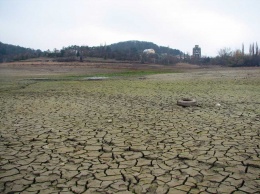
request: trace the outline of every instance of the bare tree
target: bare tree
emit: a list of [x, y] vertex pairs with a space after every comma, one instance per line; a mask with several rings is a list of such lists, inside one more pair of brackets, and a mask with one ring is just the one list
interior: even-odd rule
[[242, 43], [242, 55], [244, 55], [244, 43]]
[[237, 57], [243, 55], [241, 51], [238, 49], [236, 50], [232, 53], [233, 58], [234, 57]]
[[232, 52], [230, 48], [226, 48], [226, 47], [222, 49], [221, 48], [218, 52], [218, 55], [223, 58], [224, 58], [228, 57], [232, 55]]
[[252, 45], [252, 54], [254, 57], [255, 51], [254, 42]]
[[259, 53], [258, 49], [258, 45], [256, 41], [256, 47], [255, 45], [256, 49], [256, 55], [260, 54]]

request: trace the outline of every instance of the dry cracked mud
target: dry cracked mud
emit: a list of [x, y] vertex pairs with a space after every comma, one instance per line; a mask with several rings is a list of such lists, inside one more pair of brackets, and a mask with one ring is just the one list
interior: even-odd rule
[[[260, 69], [250, 70], [208, 71], [148, 76], [144, 79], [132, 78], [121, 78], [99, 81], [85, 81], [29, 80], [25, 78], [14, 81], [1, 81], [0, 116], [0, 193], [139, 193], [171, 193], [175, 194], [184, 193], [260, 193], [260, 187]], [[176, 105], [177, 99], [188, 96], [195, 98], [198, 102], [198, 106], [185, 108]]]

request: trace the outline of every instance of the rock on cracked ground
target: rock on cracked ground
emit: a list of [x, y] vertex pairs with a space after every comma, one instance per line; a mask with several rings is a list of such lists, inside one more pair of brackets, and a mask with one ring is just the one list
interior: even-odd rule
[[[1, 118], [0, 131], [0, 193], [175, 193], [260, 193], [260, 187], [260, 127], [260, 82], [259, 71], [237, 71], [228, 72], [196, 72], [189, 74], [175, 74], [151, 76], [144, 80], [132, 78], [101, 81], [42, 81], [18, 80], [15, 86], [2, 82], [7, 86], [1, 88], [0, 113]], [[176, 101], [183, 96], [190, 96], [196, 98], [198, 102], [198, 107], [183, 108], [176, 105]], [[217, 102], [221, 106], [215, 106]]]

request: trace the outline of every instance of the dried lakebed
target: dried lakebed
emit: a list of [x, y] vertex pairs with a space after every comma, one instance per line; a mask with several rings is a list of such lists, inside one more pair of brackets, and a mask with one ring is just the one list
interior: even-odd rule
[[[132, 78], [95, 81], [51, 80], [27, 82], [26, 80], [2, 81], [0, 101], [0, 193], [175, 193], [260, 193], [260, 187], [260, 81], [260, 70], [209, 71], [149, 76], [145, 79]], [[183, 97], [191, 97], [197, 100], [199, 106], [183, 108], [176, 104], [177, 100]]]

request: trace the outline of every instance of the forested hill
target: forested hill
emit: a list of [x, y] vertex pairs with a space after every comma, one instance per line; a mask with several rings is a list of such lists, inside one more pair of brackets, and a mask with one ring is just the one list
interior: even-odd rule
[[0, 42], [0, 62], [3, 62], [17, 60], [21, 60], [29, 58], [37, 57], [41, 55], [41, 50], [36, 50], [28, 48], [24, 48], [24, 47], [7, 44]]
[[132, 41], [126, 41], [113, 44], [109, 45], [109, 47], [113, 50], [111, 51], [120, 50], [135, 50], [140, 53], [144, 50], [147, 49], [154, 49], [157, 54], [166, 54], [174, 55], [174, 56], [182, 54], [182, 53], [180, 50], [176, 49], [168, 48], [170, 47], [159, 46], [151, 42], [140, 41], [136, 41], [134, 40]]
[[[127, 61], [136, 61], [149, 62], [151, 61], [160, 63], [164, 63], [165, 60], [168, 64], [172, 61], [177, 61], [175, 56], [179, 56], [183, 54], [180, 50], [174, 49], [167, 47], [159, 46], [151, 42], [139, 41], [126, 41], [108, 45], [103, 45], [91, 47], [87, 46], [79, 46], [75, 45], [64, 47], [60, 50], [55, 49], [52, 51], [48, 50], [43, 52], [40, 50], [36, 50], [19, 46], [16, 46], [0, 42], [0, 62], [5, 62], [23, 60], [30, 58], [40, 57], [41, 56], [54, 58], [59, 61], [70, 61], [81, 60], [81, 61], [90, 57], [99, 58], [109, 59], [113, 59]], [[143, 51], [146, 49], [155, 49], [155, 54], [147, 56], [143, 55]]]

